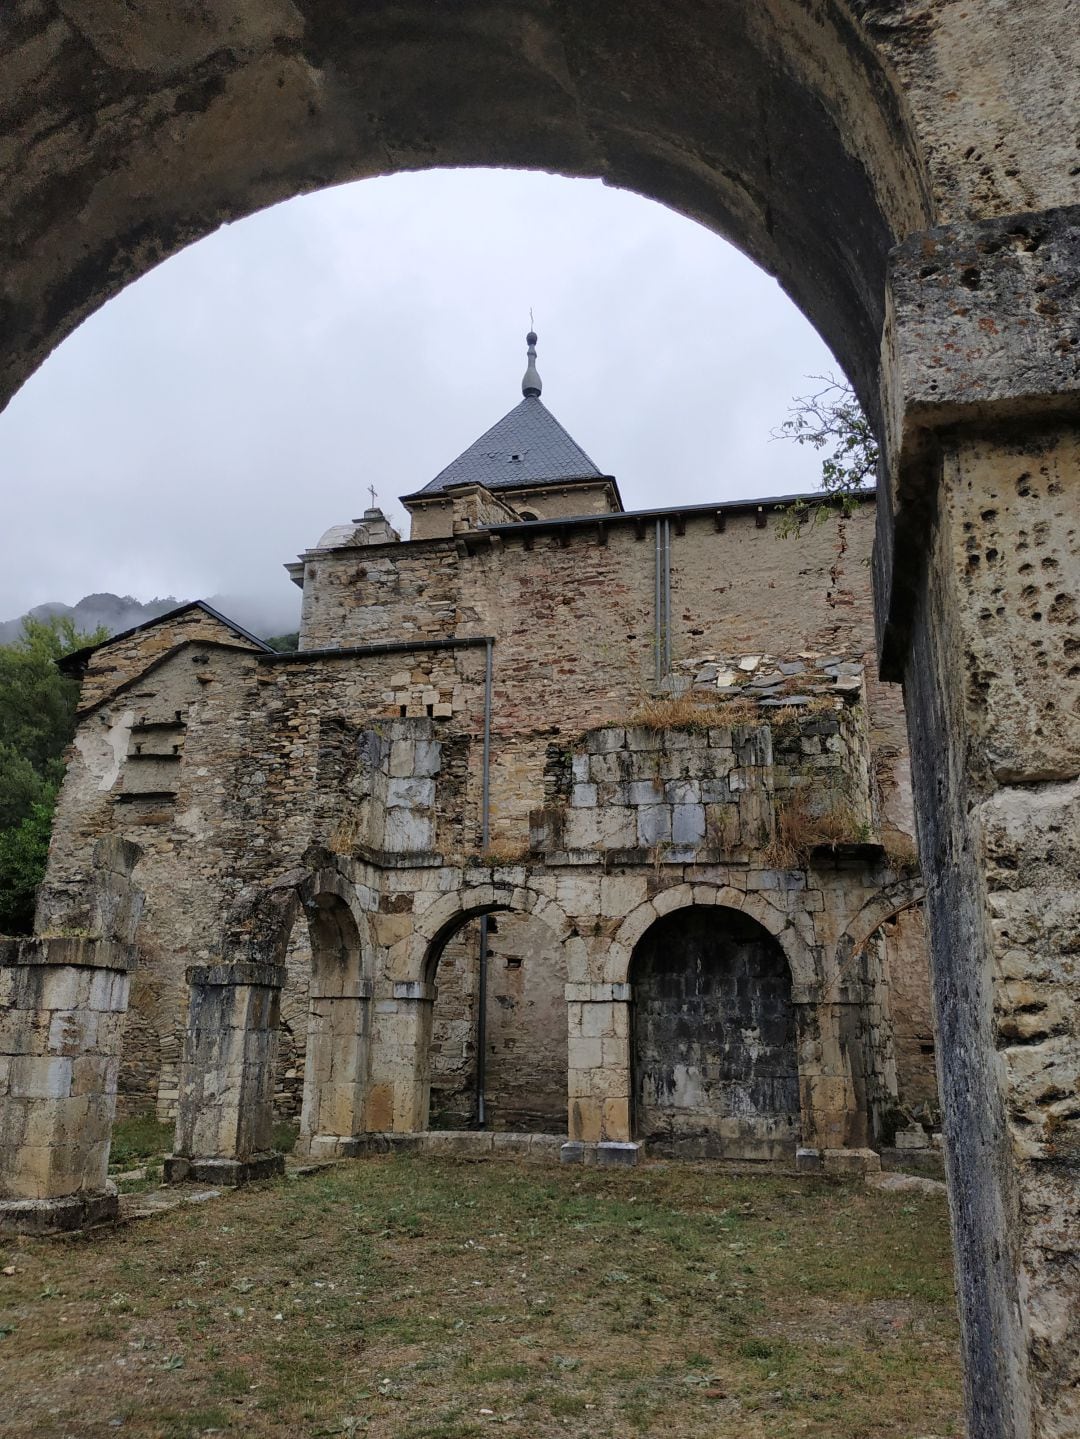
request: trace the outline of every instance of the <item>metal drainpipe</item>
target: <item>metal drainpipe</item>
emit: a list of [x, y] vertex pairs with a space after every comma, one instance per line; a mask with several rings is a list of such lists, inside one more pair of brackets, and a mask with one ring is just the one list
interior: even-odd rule
[[661, 552], [661, 520], [657, 519], [655, 523], [654, 550], [654, 676], [655, 686], [659, 688], [662, 678], [662, 584], [661, 571], [662, 567]]
[[[488, 972], [488, 915], [480, 917], [477, 1011], [476, 1100], [477, 1126], [482, 1130], [486, 1125], [486, 1097], [485, 1093], [486, 1071], [487, 978]], [[490, 771], [493, 657], [493, 641], [489, 638], [485, 645], [484, 720], [482, 760], [482, 803], [481, 826], [482, 847], [486, 852], [490, 839]]]
[[664, 646], [663, 655], [663, 670], [665, 679], [671, 672], [671, 539], [670, 518], [665, 518], [663, 522], [664, 528], [663, 550], [664, 554], [664, 602], [663, 635]]

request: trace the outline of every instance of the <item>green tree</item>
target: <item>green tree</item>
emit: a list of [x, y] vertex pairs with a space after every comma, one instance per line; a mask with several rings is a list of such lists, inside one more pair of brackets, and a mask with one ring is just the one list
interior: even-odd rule
[[266, 638], [265, 643], [276, 652], [294, 652], [298, 650], [299, 635], [297, 631], [292, 633]]
[[18, 934], [32, 932], [37, 889], [44, 874], [48, 851], [56, 792], [55, 786], [44, 790], [45, 797], [31, 806], [28, 814], [16, 825], [0, 832], [0, 933]]
[[843, 496], [864, 488], [875, 480], [880, 451], [873, 430], [850, 384], [830, 375], [808, 377], [822, 386], [816, 392], [794, 398], [788, 416], [773, 433], [774, 438], [788, 439], [826, 453], [822, 457], [821, 488], [825, 494]]
[[32, 927], [34, 895], [44, 871], [53, 809], [64, 767], [63, 755], [73, 736], [79, 684], [60, 673], [56, 662], [68, 653], [108, 638], [105, 628], [89, 634], [79, 632], [69, 617], [54, 617], [47, 620], [24, 619], [22, 635], [13, 644], [0, 646], [0, 899], [0, 931], [22, 932]]

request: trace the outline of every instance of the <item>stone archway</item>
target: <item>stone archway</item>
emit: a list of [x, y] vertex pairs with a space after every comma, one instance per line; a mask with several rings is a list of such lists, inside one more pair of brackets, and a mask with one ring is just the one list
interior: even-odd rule
[[[15, 20], [0, 77], [18, 120], [10, 141], [23, 160], [2, 173], [9, 209], [21, 215], [3, 266], [4, 352], [0, 351], [0, 393], [5, 397], [76, 323], [139, 273], [224, 222], [309, 189], [396, 170], [483, 164], [593, 176], [653, 197], [723, 233], [779, 277], [874, 403], [887, 250], [929, 218], [929, 188], [905, 103], [890, 62], [845, 0], [828, 0], [810, 12], [794, 0], [753, 7], [728, 2], [707, 16], [690, 3], [649, 4], [619, 16], [534, 3], [524, 9], [465, 3], [443, 12], [411, 0], [349, 8], [320, 0], [252, 7], [234, 0], [211, 11], [164, 16], [107, 2], [90, 8], [68, 6], [39, 34], [31, 15]], [[31, 106], [13, 102], [34, 92], [49, 120], [44, 144]]]
[[348, 903], [331, 889], [320, 889], [306, 902], [312, 962], [300, 1138], [301, 1148], [314, 1155], [336, 1154], [347, 1149], [350, 1140], [363, 1131], [368, 1078], [371, 982], [360, 928]]
[[852, 1076], [857, 1106], [866, 1123], [866, 1139], [877, 1145], [892, 1145], [892, 1132], [917, 1110], [924, 1116], [935, 1113], [937, 1093], [932, 1016], [929, 1010], [930, 979], [923, 912], [925, 890], [921, 880], [913, 877], [896, 881], [871, 898], [851, 920], [837, 943], [834, 968], [835, 998], [840, 1018], [841, 1040]]
[[657, 919], [637, 942], [629, 971], [632, 991], [631, 1062], [634, 1136], [654, 1151], [683, 1157], [752, 1160], [792, 1158], [800, 1135], [800, 1090], [795, 1013], [789, 964], [776, 938], [746, 913], [720, 906], [688, 906]]
[[[848, 369], [885, 439], [876, 576], [885, 675], [906, 681], [921, 851], [927, 868], [938, 1018], [948, 1060], [942, 1071], [972, 1432], [989, 1439], [1056, 1433], [1075, 1422], [1080, 1350], [1074, 1318], [1080, 1287], [1056, 1256], [1080, 1253], [1075, 1173], [1058, 1158], [1074, 1150], [1076, 1121], [1048, 1108], [1048, 1069], [1076, 1066], [1078, 989], [1070, 960], [1080, 866], [1076, 820], [1080, 746], [1072, 625], [1080, 571], [1075, 479], [1080, 462], [1075, 322], [1080, 224], [1072, 117], [1080, 107], [1080, 41], [1068, 0], [977, 7], [943, 0], [915, 12], [879, 2], [647, 3], [626, 12], [595, 6], [381, 3], [356, 8], [320, 0], [170, 10], [104, 0], [92, 6], [14, 4], [5, 16], [0, 96], [8, 121], [0, 170], [7, 222], [0, 269], [0, 395], [6, 398], [68, 331], [129, 280], [216, 225], [293, 194], [353, 177], [440, 164], [504, 164], [599, 176], [656, 198], [727, 235], [778, 277]], [[1068, 1019], [1047, 1039], [1047, 1072], [1032, 1072], [1028, 1008], [1033, 993]]]
[[820, 962], [792, 916], [772, 904], [759, 892], [749, 892], [722, 885], [681, 883], [661, 891], [629, 912], [623, 920], [604, 955], [603, 978], [606, 983], [620, 985], [628, 982], [634, 948], [649, 928], [659, 919], [673, 912], [690, 906], [719, 907], [745, 914], [776, 940], [788, 963], [796, 1002], [807, 1002], [820, 995], [822, 978]]
[[[537, 1128], [558, 1133], [565, 1127], [567, 1078], [566, 977], [586, 971], [585, 944], [563, 909], [532, 886], [506, 884], [493, 877], [490, 882], [469, 885], [440, 899], [421, 915], [411, 936], [390, 951], [390, 973], [411, 978], [394, 980], [396, 1002], [407, 1030], [410, 1059], [402, 1052], [401, 1072], [410, 1069], [415, 1098], [402, 1102], [420, 1129], [431, 1123], [432, 1092], [441, 1094], [437, 1114], [441, 1127]], [[482, 937], [484, 961], [480, 966], [481, 924], [502, 919], [511, 933]], [[514, 972], [496, 975], [493, 966], [512, 963]], [[451, 1062], [451, 1047], [462, 1062]]]

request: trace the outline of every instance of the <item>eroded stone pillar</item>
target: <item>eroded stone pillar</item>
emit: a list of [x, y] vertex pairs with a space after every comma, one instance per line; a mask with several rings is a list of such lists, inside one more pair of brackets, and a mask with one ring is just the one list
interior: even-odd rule
[[571, 1145], [627, 1145], [631, 1143], [630, 985], [626, 984], [594, 983], [571, 983], [566, 986], [568, 1037], [568, 1132]]
[[941, 1094], [971, 1439], [1043, 1439], [1080, 1433], [1080, 713], [1080, 207], [942, 229], [906, 243], [894, 259], [887, 344], [891, 495], [883, 494], [878, 597], [886, 617], [882, 668], [904, 681], [931, 938]]
[[272, 1150], [272, 1112], [281, 987], [285, 977], [284, 966], [243, 962], [190, 968], [186, 975], [190, 990], [189, 1014], [181, 1064], [180, 1093], [174, 1152], [165, 1162], [165, 1179], [170, 1182], [200, 1181], [232, 1186], [283, 1172], [284, 1157]]
[[0, 1229], [35, 1232], [75, 1229], [117, 1216], [117, 1194], [106, 1178], [132, 955], [130, 946], [110, 941], [67, 937], [0, 941]]
[[303, 1101], [300, 1125], [300, 1149], [314, 1157], [346, 1155], [353, 1151], [350, 1142], [364, 1131], [368, 1078], [369, 1035], [372, 982], [332, 977], [329, 982], [314, 979], [310, 998]]
[[396, 981], [391, 998], [374, 1000], [371, 1063], [371, 1081], [364, 1109], [365, 1129], [371, 1132], [411, 1133], [426, 1130], [428, 1123], [430, 1096], [430, 1052], [434, 985], [415, 981]]

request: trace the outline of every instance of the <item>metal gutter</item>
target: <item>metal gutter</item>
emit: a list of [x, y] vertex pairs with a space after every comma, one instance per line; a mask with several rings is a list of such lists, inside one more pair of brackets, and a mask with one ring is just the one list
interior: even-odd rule
[[429, 639], [425, 640], [384, 642], [365, 645], [335, 648], [305, 649], [286, 652], [272, 652], [254, 655], [259, 663], [276, 664], [294, 664], [340, 658], [352, 658], [424, 651], [436, 651], [463, 648], [476, 648], [493, 645], [495, 639], [484, 636], [470, 636]]
[[[521, 534], [557, 528], [632, 523], [667, 517], [685, 517], [745, 513], [750, 514], [763, 509], [781, 509], [797, 503], [824, 505], [832, 503], [832, 497], [820, 491], [788, 495], [641, 510], [608, 512], [577, 516], [543, 518], [538, 520], [513, 522], [487, 526], [472, 531], [472, 535], [516, 533]], [[858, 501], [872, 501], [876, 494], [875, 488], [867, 488], [855, 492], [849, 497]]]

